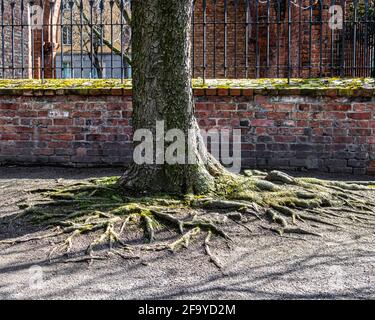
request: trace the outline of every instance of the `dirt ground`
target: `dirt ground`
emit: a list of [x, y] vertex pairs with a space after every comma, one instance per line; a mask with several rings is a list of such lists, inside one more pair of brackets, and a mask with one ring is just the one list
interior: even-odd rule
[[[218, 240], [213, 241], [212, 252], [219, 258], [224, 266], [220, 271], [204, 253], [202, 242], [198, 241], [189, 248], [176, 254], [166, 252], [146, 253], [138, 261], [125, 261], [120, 258], [114, 258], [104, 261], [95, 261], [90, 267], [85, 263], [50, 263], [47, 258], [52, 246], [51, 240], [36, 241], [12, 246], [4, 245], [0, 246], [0, 299], [326, 299], [330, 298], [343, 299], [375, 299], [375, 226], [360, 227], [355, 225], [343, 230], [325, 228], [322, 238], [307, 236], [303, 238], [281, 237], [261, 229], [256, 222], [250, 221], [248, 225], [252, 232], [238, 226], [231, 229], [231, 234], [235, 241], [231, 249]], [[24, 226], [9, 222], [9, 218], [20, 212], [16, 203], [31, 197], [29, 190], [55, 185], [62, 179], [73, 182], [80, 179], [117, 175], [121, 175], [121, 169], [81, 169], [26, 167], [0, 167], [0, 240], [13, 238], [19, 235], [31, 234], [37, 231], [31, 226]], [[372, 177], [361, 177], [312, 174], [316, 177], [338, 180], [368, 180]]]

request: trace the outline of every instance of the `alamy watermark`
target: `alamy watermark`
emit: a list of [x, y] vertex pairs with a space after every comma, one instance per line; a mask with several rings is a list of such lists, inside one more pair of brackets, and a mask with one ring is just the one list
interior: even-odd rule
[[328, 22], [330, 30], [341, 30], [343, 29], [344, 15], [344, 11], [342, 6], [340, 5], [332, 5], [334, 6], [330, 6], [329, 10], [330, 18]]
[[328, 268], [328, 274], [327, 272], [328, 278], [328, 288], [330, 292], [334, 292], [341, 291], [345, 288], [345, 273], [342, 267], [337, 265], [333, 265]]
[[[136, 164], [143, 165], [141, 164], [158, 165], [167, 164], [172, 165], [197, 164], [198, 161], [208, 161], [204, 155], [206, 146], [210, 145], [209, 150], [212, 156], [218, 160], [232, 172], [238, 174], [241, 170], [241, 129], [220, 129], [200, 130], [200, 137], [197, 133], [196, 129], [190, 129], [187, 134], [183, 131], [179, 129], [172, 129], [165, 132], [165, 125], [164, 121], [156, 121], [155, 132], [148, 129], [139, 129], [135, 131], [133, 138], [134, 142], [140, 143], [134, 148], [133, 159]], [[197, 150], [203, 156], [197, 157]]]
[[32, 290], [43, 290], [45, 287], [44, 273], [42, 267], [41, 267], [37, 265], [33, 266], [28, 269], [29, 277], [29, 288]]
[[43, 8], [39, 5], [37, 5], [33, 4], [35, 5], [30, 5], [29, 9], [30, 23], [30, 29], [33, 30], [41, 30], [43, 27], [43, 22], [44, 12]]
[[[333, 5], [329, 7], [329, 18], [328, 25], [331, 30], [343, 30], [344, 12], [344, 8], [340, 5]], [[44, 10], [40, 5], [34, 4], [29, 6], [30, 18], [30, 28], [33, 30], [39, 30], [43, 28], [43, 22]]]
[[13, 299], [15, 300], [28, 298], [30, 297], [37, 298], [44, 293], [47, 286], [47, 282], [45, 272], [41, 266], [37, 265], [33, 265], [28, 268], [21, 271], [17, 278], [16, 277], [17, 281], [13, 281], [9, 283], [2, 284], [4, 289], [0, 294], [0, 299]]

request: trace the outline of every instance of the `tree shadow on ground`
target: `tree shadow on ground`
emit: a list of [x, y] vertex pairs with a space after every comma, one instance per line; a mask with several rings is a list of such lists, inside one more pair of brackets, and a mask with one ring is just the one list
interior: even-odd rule
[[[46, 290], [33, 293], [29, 298], [48, 299], [63, 297], [77, 298], [82, 297], [92, 297], [112, 299], [185, 299], [189, 298], [202, 299], [335, 299], [356, 299], [373, 298], [375, 294], [371, 275], [375, 264], [366, 269], [363, 263], [374, 262], [375, 251], [351, 247], [343, 252], [342, 243], [337, 243], [328, 253], [326, 247], [322, 246], [296, 257], [279, 257], [268, 261], [260, 260], [253, 262], [248, 252], [233, 257], [237, 264], [229, 264], [223, 273], [211, 267], [200, 269], [201, 259], [189, 254], [182, 260], [180, 255], [173, 255], [165, 253], [150, 257], [145, 266], [141, 261], [116, 264], [109, 268], [104, 267], [104, 262], [99, 262], [90, 269], [83, 265], [61, 265], [57, 272], [60, 279], [70, 279], [71, 282], [59, 286], [53, 285], [55, 278], [46, 276]], [[37, 264], [48, 269], [48, 260], [4, 266], [0, 270], [0, 278], [11, 274], [25, 270]], [[270, 253], [270, 246], [257, 248], [261, 252]], [[170, 269], [177, 269], [174, 273], [170, 274]], [[366, 246], [365, 242], [357, 245]], [[200, 249], [195, 245], [194, 250]]]
[[126, 167], [106, 167], [94, 168], [86, 167], [80, 168], [49, 166], [31, 166], [27, 167], [21, 166], [0, 166], [0, 181], [15, 179], [24, 180], [34, 179], [41, 180], [65, 179], [78, 180], [92, 178], [97, 178], [111, 176], [120, 176], [124, 171]]
[[[41, 241], [48, 243], [51, 248], [50, 257], [51, 261], [60, 260], [64, 258], [78, 258], [80, 252], [89, 260], [98, 259], [102, 260], [102, 256], [93, 255], [93, 251], [100, 252], [109, 246], [109, 253], [115, 252], [125, 259], [137, 259], [137, 256], [120, 253], [117, 249], [125, 249], [131, 252], [140, 248], [132, 246], [142, 246], [141, 250], [151, 251], [172, 250], [178, 246], [184, 246], [188, 239], [189, 232], [179, 234], [177, 228], [165, 218], [162, 224], [152, 216], [157, 214], [146, 207], [155, 208], [159, 205], [163, 206], [163, 210], [170, 210], [184, 219], [190, 216], [192, 210], [185, 210], [182, 197], [161, 195], [135, 197], [123, 196], [117, 183], [118, 177], [101, 179], [87, 180], [65, 186], [43, 187], [29, 191], [30, 195], [37, 194], [30, 203], [27, 199], [16, 204], [21, 208], [5, 216], [0, 216], [0, 246], [13, 246], [21, 244]], [[86, 250], [73, 251], [76, 242], [86, 245]], [[154, 242], [155, 232], [158, 232], [158, 243], [148, 245], [148, 243]]]
[[[357, 246], [344, 253], [342, 244], [338, 243], [333, 251], [322, 243], [312, 252], [308, 245], [302, 246], [306, 251], [293, 256], [285, 254], [279, 258], [274, 252], [284, 247], [278, 244], [290, 241], [288, 245], [298, 248], [302, 242], [273, 235], [267, 233], [269, 244], [261, 246], [251, 242], [242, 254], [227, 253], [231, 258], [224, 265], [223, 271], [219, 271], [214, 265], [210, 264], [199, 241], [189, 250], [176, 255], [166, 252], [154, 252], [144, 258], [133, 261], [122, 261], [108, 266], [108, 261], [96, 261], [92, 269], [88, 270], [86, 264], [66, 264], [58, 263], [50, 264], [50, 259], [45, 257], [19, 263], [11, 261], [0, 267], [0, 278], [6, 278], [15, 273], [26, 271], [35, 264], [57, 273], [60, 277], [75, 278], [70, 283], [57, 285], [49, 278], [51, 284], [46, 292], [35, 292], [33, 298], [52, 298], [60, 296], [68, 296], [74, 292], [81, 292], [84, 288], [91, 287], [90, 292], [91, 297], [122, 298], [132, 298], [131, 291], [135, 298], [169, 299], [190, 298], [249, 298], [313, 299], [328, 298], [357, 298], [374, 297], [373, 283], [364, 280], [356, 270], [364, 265], [363, 261], [374, 261], [374, 251], [370, 250], [368, 243], [357, 242]], [[36, 224], [31, 223], [32, 216], [19, 215], [21, 211], [14, 209], [5, 216], [0, 216], [0, 240], [8, 240], [18, 237], [31, 237], [39, 235], [39, 231], [48, 232], [48, 219]], [[0, 248], [0, 257], [4, 259], [16, 254], [21, 257], [30, 250], [35, 250], [37, 244], [53, 247], [54, 243], [45, 239], [40, 241], [32, 241], [29, 245], [15, 246], [6, 245]], [[329, 280], [327, 270], [338, 265], [351, 280], [341, 288], [328, 288]], [[128, 244], [139, 244], [144, 242], [143, 232], [136, 232], [126, 238]], [[167, 242], [176, 238], [176, 233], [166, 231], [159, 239]], [[74, 256], [85, 255], [85, 243], [79, 243], [79, 247]], [[50, 214], [55, 206], [50, 204], [42, 204], [42, 211]], [[107, 244], [102, 244], [95, 247], [98, 252], [107, 249]], [[123, 285], [125, 289], [117, 288], [115, 294], [112, 289], [116, 282]], [[251, 261], [252, 254], [255, 258], [263, 250], [264, 254], [256, 261]], [[67, 215], [58, 217], [61, 223], [69, 220]], [[177, 270], [177, 274], [167, 273], [169, 269]], [[52, 242], [64, 241], [64, 236]], [[56, 258], [60, 261], [64, 254], [59, 254]], [[272, 258], [270, 262], [267, 256], [267, 252]], [[123, 273], [130, 273], [125, 278]], [[104, 285], [108, 281], [108, 286]]]

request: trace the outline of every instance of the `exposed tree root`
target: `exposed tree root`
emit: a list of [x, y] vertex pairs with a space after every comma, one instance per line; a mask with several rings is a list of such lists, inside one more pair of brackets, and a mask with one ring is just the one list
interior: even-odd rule
[[183, 235], [177, 240], [169, 245], [169, 249], [174, 252], [178, 249], [182, 247], [183, 247], [187, 248], [194, 237], [196, 237], [201, 231], [202, 230], [198, 227], [195, 227], [195, 228], [189, 231], [185, 234]]
[[276, 233], [282, 236], [285, 234], [290, 234], [309, 235], [314, 236], [321, 237], [321, 234], [316, 233], [308, 231], [304, 229], [300, 228], [283, 228], [271, 227], [261, 226], [263, 229], [271, 231]]
[[83, 256], [81, 257], [73, 258], [58, 260], [54, 262], [61, 263], [78, 263], [87, 262], [90, 266], [96, 260], [106, 260], [109, 258], [102, 256]]
[[126, 255], [117, 250], [113, 250], [109, 251], [110, 255], [111, 253], [119, 256], [124, 260], [137, 260], [142, 258], [140, 256], [136, 256], [132, 254], [130, 255]]
[[218, 258], [213, 255], [210, 249], [210, 242], [212, 234], [209, 230], [205, 239], [204, 246], [205, 246], [205, 250], [206, 254], [210, 257], [210, 261], [216, 266], [220, 269], [222, 268], [221, 262], [220, 262]]
[[2, 240], [0, 241], [0, 245], [3, 244], [14, 245], [18, 244], [23, 243], [34, 241], [42, 240], [44, 239], [56, 237], [62, 234], [64, 232], [56, 232], [58, 231], [54, 232], [43, 235], [32, 237], [22, 237], [14, 239], [6, 240]]
[[[306, 178], [295, 178], [278, 171], [267, 173], [256, 171], [247, 171], [245, 176], [224, 175], [217, 178], [217, 190], [211, 194], [204, 196], [187, 195], [182, 197], [161, 195], [136, 198], [123, 194], [117, 183], [117, 178], [100, 179], [59, 188], [41, 189], [34, 191], [43, 194], [43, 199], [32, 205], [19, 204], [25, 209], [16, 219], [28, 219], [33, 223], [47, 229], [46, 233], [32, 237], [28, 236], [0, 241], [0, 245], [5, 244], [12, 245], [32, 241], [41, 241], [47, 239], [60, 239], [59, 243], [50, 251], [50, 259], [67, 254], [66, 262], [91, 262], [107, 258], [96, 253], [105, 245], [109, 247], [107, 253], [128, 260], [141, 258], [133, 252], [168, 250], [175, 252], [190, 245], [201, 233], [205, 233], [204, 247], [206, 253], [217, 267], [222, 268], [222, 263], [211, 253], [210, 244], [211, 236], [217, 236], [228, 243], [233, 241], [226, 230], [225, 222], [230, 221], [252, 233], [248, 225], [249, 221], [243, 216], [251, 216], [263, 223], [262, 228], [281, 235], [292, 234], [300, 237], [309, 236], [321, 236], [313, 227], [323, 228], [324, 226], [343, 229], [345, 225], [375, 225], [375, 199], [368, 192], [375, 192], [375, 188], [371, 188], [365, 183], [347, 183]], [[85, 257], [68, 258], [79, 243], [78, 239], [85, 234], [94, 234], [94, 240], [90, 242], [85, 251]], [[126, 239], [137, 230], [143, 230], [144, 238], [149, 245], [130, 245]], [[158, 232], [168, 226], [172, 227], [176, 232], [176, 238], [171, 241], [160, 241]], [[188, 208], [196, 213], [192, 216], [184, 216]], [[222, 214], [222, 218], [213, 218], [211, 212]], [[264, 226], [264, 221], [268, 221], [270, 226]], [[123, 254], [122, 249], [128, 252]]]
[[144, 222], [145, 226], [145, 238], [147, 239], [149, 243], [152, 243], [155, 239], [154, 222], [152, 218], [146, 214], [142, 214], [142, 216], [141, 216]]

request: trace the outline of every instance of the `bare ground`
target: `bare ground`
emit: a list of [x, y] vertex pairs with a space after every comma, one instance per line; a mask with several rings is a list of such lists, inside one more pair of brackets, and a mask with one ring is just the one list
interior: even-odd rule
[[[127, 261], [114, 257], [105, 261], [96, 261], [90, 266], [84, 263], [50, 263], [47, 257], [53, 245], [50, 239], [10, 246], [0, 246], [0, 299], [324, 299], [328, 298], [347, 299], [375, 299], [375, 226], [360, 227], [355, 224], [345, 230], [325, 229], [322, 238], [307, 236], [303, 238], [281, 237], [261, 229], [255, 220], [248, 223], [251, 233], [240, 226], [232, 225], [230, 232], [235, 242], [230, 250], [221, 240], [214, 240], [212, 248], [213, 254], [220, 259], [224, 267], [220, 271], [206, 256], [200, 241], [176, 254], [165, 252], [144, 253], [139, 261]], [[10, 217], [15, 216], [19, 211], [16, 203], [32, 197], [28, 191], [37, 188], [54, 186], [62, 179], [73, 182], [80, 179], [117, 175], [121, 174], [121, 169], [80, 169], [25, 167], [0, 167], [0, 240], [12, 238], [19, 235], [30, 235], [38, 230], [31, 226], [8, 222]], [[322, 175], [314, 174], [315, 177], [339, 180], [364, 180], [372, 178], [334, 175]], [[159, 234], [159, 238], [168, 238], [168, 231]], [[78, 242], [78, 250], [85, 245]]]

